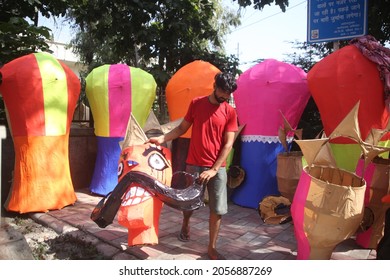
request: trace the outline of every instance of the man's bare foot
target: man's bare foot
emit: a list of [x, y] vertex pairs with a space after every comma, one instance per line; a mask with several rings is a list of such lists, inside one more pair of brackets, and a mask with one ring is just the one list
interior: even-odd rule
[[208, 255], [211, 261], [212, 260], [226, 260], [226, 258], [222, 255], [215, 249], [210, 249], [209, 247], [208, 251]]

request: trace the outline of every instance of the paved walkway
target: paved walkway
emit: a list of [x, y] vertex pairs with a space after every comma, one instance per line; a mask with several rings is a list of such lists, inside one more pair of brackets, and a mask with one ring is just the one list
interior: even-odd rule
[[[90, 218], [91, 211], [102, 197], [90, 195], [88, 190], [78, 190], [76, 194], [78, 199], [75, 205], [66, 207], [60, 210], [32, 214], [31, 217], [40, 223], [48, 226], [60, 233], [68, 232], [94, 244], [102, 254], [111, 258], [120, 260], [133, 259], [166, 260], [184, 259], [189, 260], [207, 260], [208, 228], [209, 207], [203, 207], [195, 211], [191, 219], [191, 242], [181, 242], [176, 238], [181, 227], [181, 212], [165, 205], [162, 210], [160, 218], [159, 235], [159, 245], [127, 247], [127, 228], [120, 226], [115, 218], [114, 223], [104, 228], [99, 228]], [[269, 225], [263, 223], [256, 209], [244, 208], [230, 202], [228, 214], [223, 217], [217, 248], [229, 260], [295, 260], [297, 251], [293, 225], [289, 223], [282, 225]], [[376, 258], [375, 250], [363, 249], [351, 238], [338, 245], [332, 256], [332, 260], [350, 259], [348, 260], [358, 259], [363, 260]]]

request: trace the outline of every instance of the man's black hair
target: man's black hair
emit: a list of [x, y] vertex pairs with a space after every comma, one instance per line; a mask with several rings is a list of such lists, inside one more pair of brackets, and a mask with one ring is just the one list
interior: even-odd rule
[[225, 72], [221, 72], [215, 75], [215, 83], [216, 87], [222, 89], [222, 90], [230, 93], [234, 92], [237, 88], [236, 80], [232, 74]]

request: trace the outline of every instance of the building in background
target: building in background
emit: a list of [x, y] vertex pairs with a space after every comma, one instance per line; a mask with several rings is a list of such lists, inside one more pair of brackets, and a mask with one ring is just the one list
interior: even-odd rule
[[86, 70], [86, 66], [80, 63], [78, 57], [74, 54], [68, 44], [52, 41], [47, 41], [48, 44], [53, 52], [53, 55], [59, 60], [64, 63], [70, 68], [74, 71], [74, 73], [80, 77], [80, 72]]
[[[80, 73], [87, 70], [87, 67], [81, 63], [76, 55], [72, 51], [68, 44], [62, 43], [61, 42], [47, 41], [48, 44], [53, 52], [53, 54], [58, 60], [67, 65], [80, 79]], [[90, 123], [91, 117], [90, 108], [85, 104], [84, 100], [83, 95], [81, 95], [76, 107], [73, 118], [72, 127], [78, 126], [83, 127], [90, 127]]]

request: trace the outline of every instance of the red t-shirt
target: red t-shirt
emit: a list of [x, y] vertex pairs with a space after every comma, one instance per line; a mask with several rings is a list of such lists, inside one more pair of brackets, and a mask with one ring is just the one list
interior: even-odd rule
[[[190, 104], [187, 113], [184, 117], [186, 121], [192, 123], [192, 134], [188, 153], [186, 163], [191, 165], [211, 167], [217, 159], [221, 149], [224, 145], [223, 141], [225, 132], [234, 132], [238, 131], [237, 115], [235, 109], [226, 102], [216, 105], [210, 103], [207, 96], [193, 98]], [[225, 161], [222, 166], [226, 165]]]

